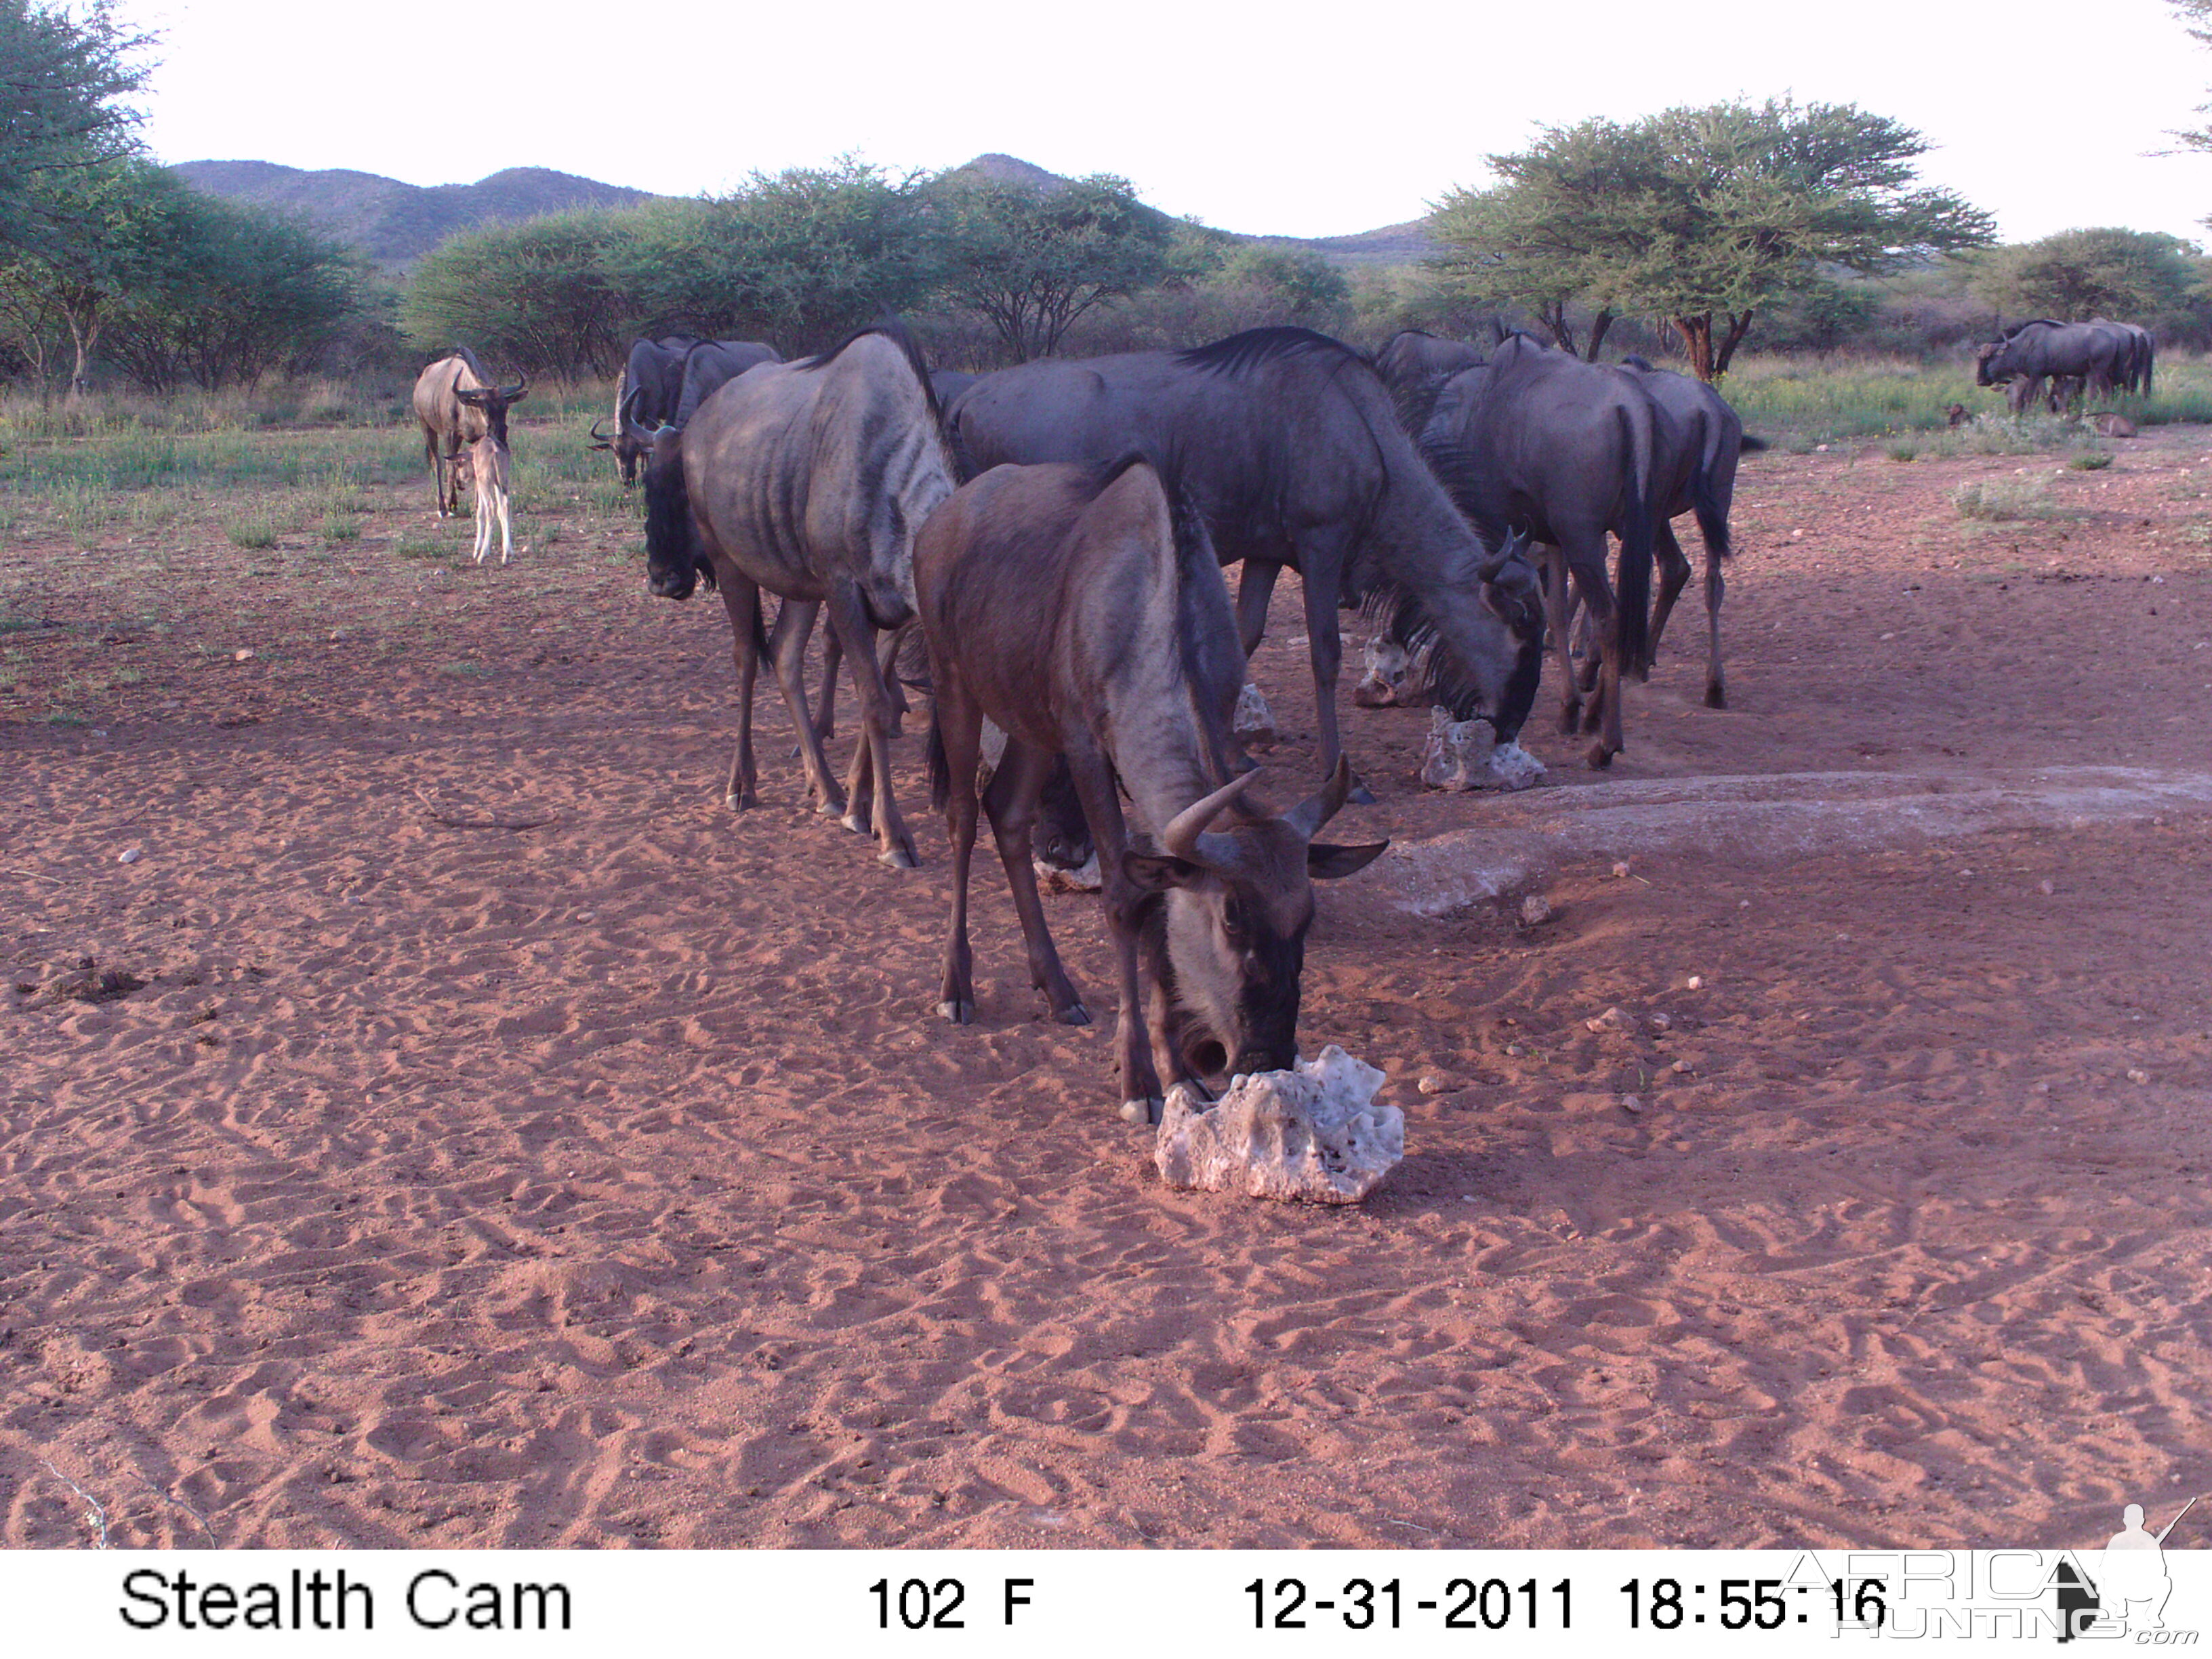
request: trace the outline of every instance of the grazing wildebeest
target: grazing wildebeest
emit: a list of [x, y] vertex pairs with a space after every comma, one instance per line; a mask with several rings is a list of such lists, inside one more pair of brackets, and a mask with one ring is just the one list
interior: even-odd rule
[[[1589, 363], [1516, 331], [1498, 346], [1486, 366], [1455, 375], [1440, 394], [1422, 442], [1463, 510], [1480, 522], [1525, 525], [1533, 539], [1550, 546], [1547, 605], [1562, 677], [1562, 731], [1575, 731], [1581, 703], [1569, 648], [1567, 576], [1596, 626], [1601, 659], [1586, 726], [1599, 735], [1586, 757], [1591, 767], [1604, 768], [1621, 749], [1620, 677], [1648, 668], [1650, 588], [1659, 507], [1655, 472], [1656, 406], [1635, 371]], [[1607, 574], [1607, 532], [1620, 539], [1618, 602]]]
[[1375, 368], [1390, 390], [1408, 433], [1418, 434], [1425, 428], [1443, 386], [1455, 374], [1485, 362], [1484, 351], [1471, 343], [1443, 338], [1420, 331], [1405, 330], [1392, 336], [1375, 355]]
[[[740, 685], [740, 734], [727, 792], [732, 805], [751, 805], [755, 780], [750, 729], [753, 679], [760, 649], [769, 647], [815, 797], [858, 833], [875, 832], [885, 863], [909, 866], [918, 862], [891, 789], [888, 696], [874, 652], [877, 629], [896, 628], [912, 615], [912, 544], [916, 530], [955, 488], [934, 400], [918, 351], [902, 325], [891, 320], [859, 331], [830, 350], [794, 363], [766, 363], [726, 383], [702, 403], [688, 427], [636, 434], [651, 444], [646, 474], [648, 586], [657, 596], [686, 599], [702, 574], [720, 589], [732, 621]], [[847, 795], [831, 778], [800, 680], [804, 646], [817, 607], [825, 606], [853, 676], [865, 723]], [[786, 600], [772, 646], [761, 626], [762, 588]]]
[[[1033, 981], [1065, 1024], [1090, 1022], [1048, 932], [1030, 862], [1032, 823], [1055, 757], [1065, 756], [1097, 851], [1121, 996], [1116, 1044], [1125, 1117], [1158, 1119], [1164, 1079], [1288, 1068], [1294, 1061], [1304, 939], [1314, 913], [1311, 880], [1348, 874], [1369, 863], [1388, 843], [1342, 848], [1311, 840], [1346, 798], [1351, 772], [1342, 757], [1321, 793], [1280, 817], [1256, 809], [1245, 796], [1255, 773], [1231, 776], [1230, 722], [1245, 671], [1225, 581], [1198, 512], [1141, 456], [1114, 463], [994, 467], [963, 486], [923, 527], [914, 554], [917, 600], [936, 690], [929, 746], [933, 799], [945, 810], [952, 844], [953, 896], [939, 1012], [963, 1024], [976, 1013], [966, 921], [968, 875], [976, 828], [975, 768], [986, 717], [1006, 732], [1006, 750], [983, 800], [1022, 923]], [[1123, 788], [1155, 845], [1133, 849], [1118, 793]]]
[[672, 334], [656, 339], [641, 338], [635, 341], [616, 385], [616, 430], [612, 438], [600, 433], [596, 420], [592, 426], [592, 448], [612, 450], [624, 485], [634, 485], [645, 447], [630, 434], [624, 422], [624, 412], [648, 432], [674, 420], [681, 394], [685, 353], [697, 342], [693, 336]]
[[676, 407], [669, 420], [679, 428], [686, 427], [700, 404], [720, 386], [760, 363], [782, 362], [780, 352], [762, 342], [709, 340], [695, 343], [684, 355]]
[[1765, 445], [1745, 436], [1738, 415], [1711, 386], [1692, 377], [1657, 368], [1641, 356], [1629, 356], [1622, 367], [1637, 374], [1662, 417], [1653, 428], [1658, 448], [1655, 552], [1661, 574], [1650, 631], [1649, 653], [1656, 654], [1670, 613], [1692, 569], [1670, 522], [1686, 511], [1693, 514], [1705, 551], [1705, 585], [1709, 622], [1709, 655], [1705, 700], [1709, 708], [1727, 706], [1720, 637], [1720, 617], [1725, 586], [1723, 567], [1731, 550], [1729, 521], [1739, 456]]
[[2008, 408], [2015, 414], [2025, 412], [2043, 397], [2045, 380], [2059, 383], [2054, 404], [2072, 399], [2084, 386], [2091, 396], [2108, 396], [2118, 385], [2132, 362], [2136, 346], [2119, 325], [2066, 324], [2040, 319], [2013, 325], [1997, 341], [1984, 343], [1977, 352], [1977, 385], [1986, 386], [2006, 386]]
[[[510, 388], [495, 387], [468, 348], [456, 347], [453, 353], [427, 366], [419, 374], [413, 393], [413, 408], [424, 432], [426, 459], [433, 472], [434, 497], [440, 518], [452, 517], [458, 509], [459, 477], [447, 476], [453, 462], [465, 445], [472, 453], [473, 471], [480, 481], [488, 472], [496, 474], [498, 493], [497, 514], [505, 530], [508, 408], [526, 396], [526, 375]], [[480, 525], [477, 558], [480, 562], [488, 546]], [[495, 467], [490, 457], [495, 448], [500, 459]]]
[[1457, 718], [1490, 720], [1502, 742], [1518, 734], [1540, 677], [1541, 623], [1534, 570], [1493, 550], [1453, 504], [1399, 423], [1387, 391], [1369, 361], [1344, 343], [1299, 327], [1258, 328], [1190, 351], [1131, 353], [1081, 361], [1039, 360], [983, 377], [957, 400], [947, 419], [965, 477], [1003, 463], [1109, 462], [1134, 452], [1158, 457], [1192, 495], [1222, 562], [1243, 562], [1237, 603], [1240, 635], [1247, 658], [1261, 641], [1273, 583], [1285, 565], [1301, 573], [1324, 773], [1333, 775], [1341, 753], [1335, 694], [1341, 653], [1337, 605], [1348, 591], [1395, 613], [1399, 637], [1415, 646], [1424, 679]]

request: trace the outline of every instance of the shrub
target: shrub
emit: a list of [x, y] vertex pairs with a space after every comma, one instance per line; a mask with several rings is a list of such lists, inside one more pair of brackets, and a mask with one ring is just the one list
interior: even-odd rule
[[230, 521], [224, 526], [227, 538], [234, 545], [248, 550], [266, 550], [277, 545], [278, 532], [272, 518], [264, 511]]
[[2073, 470], [2089, 471], [2102, 470], [2111, 465], [2113, 459], [2109, 452], [2093, 452], [2073, 457], [2066, 465]]

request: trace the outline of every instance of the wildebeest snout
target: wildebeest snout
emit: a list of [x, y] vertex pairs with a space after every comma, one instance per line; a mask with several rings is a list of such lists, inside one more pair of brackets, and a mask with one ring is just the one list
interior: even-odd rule
[[655, 596], [679, 601], [688, 599], [695, 590], [696, 584], [696, 573], [688, 568], [669, 570], [653, 570], [649, 574], [649, 591]]

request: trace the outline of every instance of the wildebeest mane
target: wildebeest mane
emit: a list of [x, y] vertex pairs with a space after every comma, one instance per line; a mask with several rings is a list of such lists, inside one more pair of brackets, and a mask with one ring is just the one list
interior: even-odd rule
[[919, 345], [902, 321], [895, 316], [888, 316], [855, 330], [826, 350], [797, 362], [792, 366], [801, 370], [813, 370], [826, 367], [858, 340], [871, 335], [879, 335], [900, 347], [925, 398], [932, 421], [943, 430], [943, 411], [930, 380], [928, 367]]
[[[1454, 652], [1443, 647], [1437, 623], [1420, 592], [1395, 580], [1388, 570], [1364, 563], [1360, 572], [1360, 612], [1366, 621], [1377, 623], [1407, 652], [1407, 681], [1461, 720], [1471, 718], [1483, 702], [1480, 687]], [[1422, 459], [1468, 523], [1487, 556], [1494, 556], [1507, 537], [1507, 528], [1481, 510], [1479, 504], [1485, 499], [1480, 464], [1465, 445], [1446, 436], [1425, 434], [1416, 442]], [[1468, 586], [1483, 579], [1477, 571], [1466, 573]]]
[[476, 377], [487, 386], [493, 384], [491, 379], [471, 350], [465, 345], [455, 343], [447, 355], [459, 357]]
[[1227, 374], [1243, 374], [1268, 362], [1308, 354], [1333, 356], [1373, 367], [1370, 358], [1342, 342], [1301, 326], [1280, 325], [1250, 329], [1203, 346], [1188, 349], [1176, 354], [1175, 361], [1180, 366]]

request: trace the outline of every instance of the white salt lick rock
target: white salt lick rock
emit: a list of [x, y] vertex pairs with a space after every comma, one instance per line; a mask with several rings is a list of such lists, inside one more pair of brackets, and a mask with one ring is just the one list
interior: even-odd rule
[[1404, 1118], [1401, 1109], [1373, 1101], [1385, 1074], [1330, 1044], [1316, 1060], [1297, 1062], [1293, 1069], [1237, 1076], [1221, 1099], [1208, 1107], [1185, 1085], [1170, 1089], [1156, 1139], [1155, 1164], [1166, 1184], [1180, 1188], [1243, 1193], [1249, 1197], [1330, 1204], [1350, 1204], [1364, 1199], [1404, 1157]]
[[1512, 742], [1498, 744], [1494, 728], [1486, 720], [1454, 721], [1448, 708], [1432, 708], [1431, 726], [1421, 752], [1419, 775], [1424, 785], [1449, 792], [1488, 789], [1520, 790], [1540, 782], [1546, 774], [1543, 764]]

